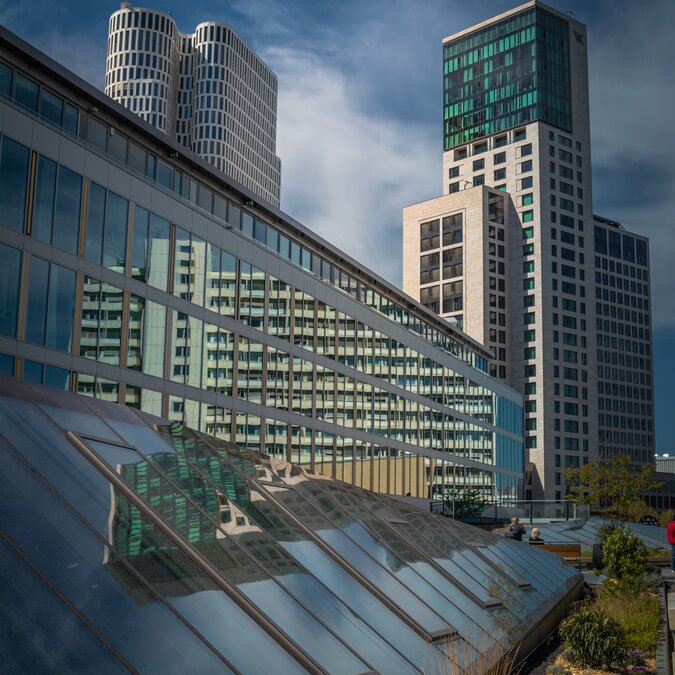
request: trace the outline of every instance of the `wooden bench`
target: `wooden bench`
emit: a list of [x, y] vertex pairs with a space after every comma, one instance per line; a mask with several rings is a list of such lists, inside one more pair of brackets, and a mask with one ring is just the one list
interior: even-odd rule
[[542, 544], [531, 544], [531, 545], [541, 549], [553, 552], [558, 554], [565, 560], [572, 561], [581, 569], [581, 543], [544, 543]]

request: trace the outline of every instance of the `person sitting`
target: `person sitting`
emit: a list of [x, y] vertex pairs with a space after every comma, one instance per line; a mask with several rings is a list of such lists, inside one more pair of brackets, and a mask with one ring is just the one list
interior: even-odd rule
[[532, 528], [531, 535], [528, 540], [530, 544], [544, 544], [544, 541], [538, 528]]
[[522, 541], [523, 536], [526, 532], [525, 528], [520, 522], [519, 518], [513, 517], [511, 520], [511, 524], [508, 531], [508, 535], [515, 540]]

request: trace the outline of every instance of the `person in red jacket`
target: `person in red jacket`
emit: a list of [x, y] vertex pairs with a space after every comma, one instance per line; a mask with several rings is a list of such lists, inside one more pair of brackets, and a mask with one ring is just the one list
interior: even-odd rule
[[671, 545], [671, 571], [675, 573], [675, 516], [668, 525], [667, 528], [667, 537], [668, 541]]

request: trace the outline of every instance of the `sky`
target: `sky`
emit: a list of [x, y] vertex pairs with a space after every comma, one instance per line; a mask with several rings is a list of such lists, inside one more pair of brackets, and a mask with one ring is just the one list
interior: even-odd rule
[[[518, 0], [340, 0], [189, 0], [154, 0], [146, 6], [172, 13], [181, 32], [192, 32], [198, 23], [209, 20], [227, 22], [276, 72], [279, 82], [277, 153], [282, 161], [281, 209], [393, 283], [401, 286], [402, 207], [409, 204], [438, 196], [442, 193], [442, 38], [515, 6]], [[675, 151], [672, 117], [675, 104], [672, 69], [675, 64], [675, 1], [659, 0], [637, 3], [632, 0], [550, 0], [549, 4], [588, 25], [588, 35], [594, 212], [622, 223], [627, 229], [650, 237], [657, 452], [675, 453], [675, 415], [672, 410], [672, 383], [675, 379]], [[0, 0], [0, 23], [99, 88], [103, 88], [108, 17], [120, 4], [106, 0]]]

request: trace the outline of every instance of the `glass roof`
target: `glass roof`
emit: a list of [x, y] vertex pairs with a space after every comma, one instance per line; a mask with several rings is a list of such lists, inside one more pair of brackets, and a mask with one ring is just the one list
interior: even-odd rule
[[12, 585], [0, 585], [4, 624], [0, 634], [0, 659], [18, 672], [241, 672], [412, 673], [470, 669], [472, 661], [497, 658], [579, 585], [580, 575], [557, 556], [432, 514], [277, 460], [265, 458], [228, 443], [132, 409], [7, 378], [0, 378], [0, 467], [4, 483], [0, 495], [0, 566]]
[[[591, 550], [594, 543], [598, 541], [598, 528], [602, 526], [605, 521], [599, 517], [588, 518], [538, 525], [545, 541], [553, 543], [580, 543], [583, 550]], [[624, 522], [620, 524], [629, 530], [643, 541], [648, 549], [664, 549], [668, 547], [665, 528], [636, 523]]]

